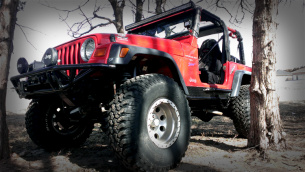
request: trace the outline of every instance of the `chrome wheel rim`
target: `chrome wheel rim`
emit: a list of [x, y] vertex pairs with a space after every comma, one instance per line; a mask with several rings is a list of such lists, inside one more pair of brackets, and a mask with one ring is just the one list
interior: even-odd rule
[[180, 115], [176, 106], [173, 102], [165, 98], [160, 98], [153, 103], [149, 109], [147, 120], [147, 128], [149, 137], [154, 144], [160, 148], [167, 148], [174, 144], [178, 137], [180, 132]]

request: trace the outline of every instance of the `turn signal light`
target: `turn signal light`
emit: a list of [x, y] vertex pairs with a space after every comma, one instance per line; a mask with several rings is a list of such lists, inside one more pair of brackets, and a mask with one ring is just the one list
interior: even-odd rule
[[120, 52], [120, 55], [118, 55], [122, 58], [124, 58], [127, 54], [129, 50], [129, 48], [122, 48]]
[[100, 57], [105, 55], [106, 53], [107, 48], [103, 48], [99, 49], [96, 49], [94, 55], [96, 57]]

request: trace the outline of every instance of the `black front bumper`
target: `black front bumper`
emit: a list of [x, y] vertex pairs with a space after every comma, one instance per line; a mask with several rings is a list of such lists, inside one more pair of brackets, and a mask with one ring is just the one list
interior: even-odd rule
[[[99, 64], [91, 63], [89, 64], [65, 65], [59, 65], [48, 67], [43, 68], [30, 72], [12, 77], [10, 79], [14, 86], [17, 92], [21, 98], [34, 98], [37, 96], [56, 93], [65, 91], [69, 89], [78, 82], [84, 78], [93, 74], [98, 71], [108, 72], [112, 72], [116, 69], [116, 65]], [[69, 71], [69, 75], [67, 75], [67, 71]], [[75, 73], [80, 72], [77, 74]]]

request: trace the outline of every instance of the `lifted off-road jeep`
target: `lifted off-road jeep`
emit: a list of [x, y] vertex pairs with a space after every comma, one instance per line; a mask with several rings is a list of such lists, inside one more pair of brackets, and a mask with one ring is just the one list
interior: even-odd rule
[[[189, 144], [191, 121], [191, 114], [207, 122], [215, 115], [222, 115], [230, 117], [234, 122], [237, 132], [242, 136], [247, 136], [249, 129], [250, 115], [249, 106], [249, 87], [251, 75], [251, 68], [245, 66], [242, 37], [238, 31], [227, 27], [223, 20], [191, 2], [125, 27], [129, 34], [95, 34], [82, 37], [47, 50], [43, 56], [41, 62], [35, 61], [29, 65], [24, 58], [19, 58], [17, 66], [20, 75], [10, 78], [20, 97], [32, 100], [26, 113], [26, 129], [31, 139], [38, 145], [48, 150], [52, 150], [83, 144], [92, 131], [94, 123], [100, 123], [104, 132], [108, 135], [111, 146], [117, 156], [126, 167], [132, 170], [162, 171], [175, 167], [181, 160]], [[238, 41], [239, 59], [230, 55], [229, 39]]]

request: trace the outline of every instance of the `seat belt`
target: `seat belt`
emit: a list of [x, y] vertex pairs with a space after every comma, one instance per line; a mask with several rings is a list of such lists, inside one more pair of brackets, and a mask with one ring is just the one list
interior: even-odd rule
[[220, 38], [213, 46], [204, 57], [199, 60], [199, 62], [202, 62], [207, 56], [216, 46], [218, 43], [219, 45], [220, 40], [223, 39], [223, 34]]

